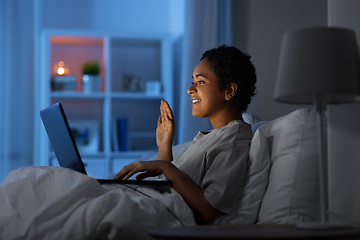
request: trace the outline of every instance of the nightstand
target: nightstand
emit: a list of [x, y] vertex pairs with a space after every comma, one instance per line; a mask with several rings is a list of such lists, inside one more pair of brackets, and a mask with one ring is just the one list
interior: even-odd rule
[[347, 230], [301, 230], [296, 228], [295, 225], [271, 224], [256, 224], [254, 225], [226, 225], [222, 226], [214, 225], [208, 225], [188, 227], [158, 228], [151, 231], [150, 235], [156, 239], [184, 239], [188, 240], [193, 239], [205, 239], [209, 240], [220, 239], [224, 240], [227, 239], [243, 239], [241, 240], [250, 239], [360, 239], [360, 228], [354, 228]]

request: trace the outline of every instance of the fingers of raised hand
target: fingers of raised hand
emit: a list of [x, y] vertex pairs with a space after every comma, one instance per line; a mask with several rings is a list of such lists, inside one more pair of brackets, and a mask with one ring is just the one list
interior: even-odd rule
[[165, 113], [164, 104], [165, 106], [165, 100], [161, 100], [160, 109], [161, 115], [164, 115]]
[[173, 113], [170, 107], [170, 106], [167, 101], [163, 100], [161, 100], [160, 110], [161, 114], [161, 121], [163, 122], [168, 120], [173, 121], [174, 117], [173, 118]]
[[160, 115], [158, 119], [157, 126], [159, 126], [162, 122], [162, 115]]
[[171, 120], [173, 120], [173, 113], [171, 108], [170, 107], [170, 106], [167, 101], [164, 101], [163, 107], [163, 111], [164, 111], [167, 118]]

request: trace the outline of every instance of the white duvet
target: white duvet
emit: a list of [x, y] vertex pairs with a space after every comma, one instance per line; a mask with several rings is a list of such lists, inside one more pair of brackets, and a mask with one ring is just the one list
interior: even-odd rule
[[169, 187], [169, 191], [161, 193], [153, 188], [142, 187], [111, 185], [100, 185], [95, 179], [68, 169], [53, 167], [25, 167], [10, 173], [0, 187], [0, 239], [8, 240], [17, 239], [25, 240], [30, 239], [63, 240], [100, 239], [149, 239], [148, 231], [155, 227], [172, 226], [184, 226], [195, 225], [192, 212], [178, 193]]

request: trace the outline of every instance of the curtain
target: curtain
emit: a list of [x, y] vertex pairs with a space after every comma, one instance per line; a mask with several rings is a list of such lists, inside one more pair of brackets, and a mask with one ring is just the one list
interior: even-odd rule
[[[0, 3], [0, 169], [0, 183], [10, 171], [19, 167], [33, 164], [33, 144], [33, 98], [33, 23], [32, 1], [22, 0], [2, 0]], [[26, 40], [26, 44], [22, 43]]]
[[231, 0], [187, 0], [185, 6], [185, 25], [182, 50], [182, 54], [180, 96], [180, 112], [179, 117], [180, 121], [178, 131], [178, 143], [183, 143], [192, 140], [198, 131], [206, 131], [212, 128], [210, 121], [207, 119], [196, 118], [192, 116], [192, 112], [190, 97], [186, 90], [191, 86], [193, 69], [199, 61], [203, 52], [207, 50], [224, 44], [231, 45]]

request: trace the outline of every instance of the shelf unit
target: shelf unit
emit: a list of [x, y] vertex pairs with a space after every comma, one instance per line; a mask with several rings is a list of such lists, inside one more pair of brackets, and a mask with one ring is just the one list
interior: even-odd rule
[[[34, 165], [52, 165], [56, 163], [56, 159], [41, 121], [39, 111], [57, 102], [62, 102], [68, 121], [97, 121], [99, 130], [96, 134], [98, 142], [98, 147], [92, 151], [79, 151], [82, 157], [89, 175], [101, 178], [105, 177], [110, 173], [120, 170], [123, 166], [132, 162], [152, 150], [156, 150], [155, 132], [161, 99], [165, 99], [173, 106], [172, 53], [171, 40], [169, 36], [160, 34], [114, 33], [80, 30], [67, 30], [47, 29], [42, 32], [40, 47], [40, 78], [36, 83], [37, 92], [35, 108], [35, 117], [34, 146]], [[82, 93], [82, 74], [81, 70], [83, 63], [90, 60], [100, 62], [102, 80], [100, 91], [91, 93]], [[55, 66], [59, 61], [63, 61], [68, 69], [70, 75], [75, 76], [79, 87], [74, 91], [53, 91], [51, 85], [51, 79], [55, 74]], [[114, 151], [114, 119], [126, 118], [128, 146], [126, 151]], [[125, 90], [124, 81], [126, 75], [139, 76], [141, 80], [139, 91]], [[158, 94], [150, 94], [144, 91], [146, 81], [161, 81], [162, 91]]]

